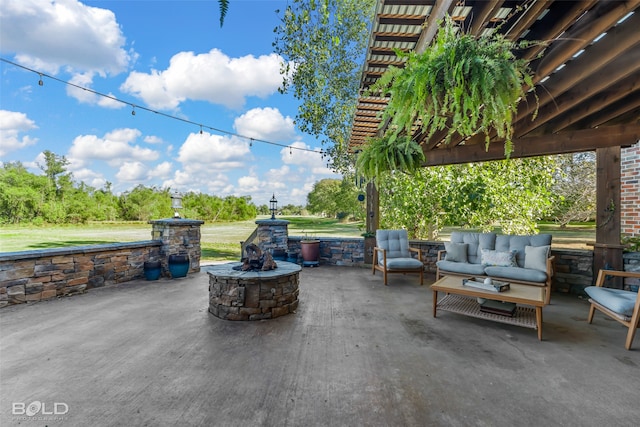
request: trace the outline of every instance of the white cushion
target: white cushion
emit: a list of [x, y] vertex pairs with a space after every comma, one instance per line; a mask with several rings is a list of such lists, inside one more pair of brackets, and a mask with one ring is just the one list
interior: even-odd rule
[[516, 251], [500, 251], [485, 249], [481, 249], [481, 264], [484, 266], [497, 266], [504, 267], [517, 266], [516, 261]]

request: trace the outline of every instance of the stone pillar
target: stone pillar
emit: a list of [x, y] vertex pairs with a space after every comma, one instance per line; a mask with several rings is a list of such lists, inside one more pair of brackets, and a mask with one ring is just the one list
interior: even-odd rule
[[190, 260], [189, 273], [200, 272], [201, 243], [200, 245], [201, 238], [200, 227], [205, 221], [176, 218], [169, 218], [171, 219], [152, 220], [148, 222], [152, 225], [152, 240], [161, 240], [163, 244], [160, 250], [160, 260], [162, 264], [162, 275], [169, 278], [168, 261], [169, 255], [178, 254], [188, 255]]
[[257, 230], [257, 245], [263, 251], [283, 251], [286, 253], [288, 249], [288, 227], [289, 221], [285, 220], [275, 220], [268, 219], [264, 220], [257, 220], [254, 222], [258, 225]]

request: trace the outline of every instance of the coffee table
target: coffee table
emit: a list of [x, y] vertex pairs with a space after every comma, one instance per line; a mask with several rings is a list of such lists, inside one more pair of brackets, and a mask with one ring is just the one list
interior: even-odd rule
[[[462, 285], [463, 277], [455, 276], [445, 276], [430, 286], [433, 292], [433, 316], [436, 317], [437, 309], [443, 310], [478, 318], [535, 329], [538, 331], [538, 339], [542, 341], [542, 309], [545, 305], [544, 288], [526, 285], [510, 284], [510, 289], [503, 292], [495, 292]], [[477, 297], [515, 303], [518, 305], [513, 317], [489, 313], [480, 311], [480, 305], [477, 301]], [[438, 291], [446, 294], [438, 301]], [[523, 308], [520, 304], [528, 306]]]

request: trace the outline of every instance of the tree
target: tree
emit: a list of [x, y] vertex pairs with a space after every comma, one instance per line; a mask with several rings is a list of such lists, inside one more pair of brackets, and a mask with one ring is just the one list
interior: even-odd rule
[[552, 156], [526, 159], [519, 159], [424, 168], [411, 174], [395, 172], [380, 182], [381, 214], [381, 227], [386, 228], [406, 227], [411, 237], [435, 239], [439, 230], [445, 225], [456, 225], [488, 231], [500, 226], [503, 232], [511, 234], [528, 234], [536, 232], [537, 221], [544, 217], [555, 201], [551, 191], [554, 181], [555, 161]]
[[552, 219], [563, 227], [572, 221], [587, 221], [596, 217], [596, 164], [594, 151], [557, 156], [558, 162], [558, 168], [556, 172], [556, 181], [552, 191], [557, 195], [559, 199], [550, 215]]
[[326, 139], [321, 142], [330, 144], [328, 149], [334, 168], [343, 171], [349, 169], [351, 159], [346, 154], [346, 144], [355, 110], [359, 90], [361, 65], [365, 54], [374, 12], [375, 0], [292, 0], [283, 12], [281, 25], [275, 28], [276, 38], [273, 44], [275, 52], [285, 58], [281, 70], [283, 81], [280, 91], [284, 93], [293, 88], [294, 96], [302, 102], [295, 121], [302, 131]]
[[364, 207], [362, 203], [358, 201], [359, 190], [356, 186], [353, 178], [346, 177], [341, 180], [337, 179], [324, 179], [315, 183], [313, 188], [307, 197], [307, 209], [312, 213], [340, 219], [355, 218], [363, 218], [364, 214]]
[[44, 194], [47, 187], [47, 179], [43, 176], [38, 176], [31, 173], [19, 162], [14, 163], [11, 162], [3, 164], [0, 170], [0, 222], [7, 223], [17, 223], [31, 221], [40, 215], [44, 201]]
[[314, 214], [320, 214], [329, 217], [335, 217], [337, 210], [336, 196], [339, 194], [340, 188], [340, 180], [336, 179], [324, 179], [315, 183], [311, 192], [307, 196], [307, 207], [310, 212]]

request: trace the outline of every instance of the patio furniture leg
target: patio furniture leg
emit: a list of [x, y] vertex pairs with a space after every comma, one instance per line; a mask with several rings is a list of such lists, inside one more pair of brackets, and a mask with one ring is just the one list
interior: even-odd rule
[[535, 308], [536, 314], [536, 318], [538, 333], [538, 338], [541, 342], [542, 338], [542, 307], [537, 307]]

